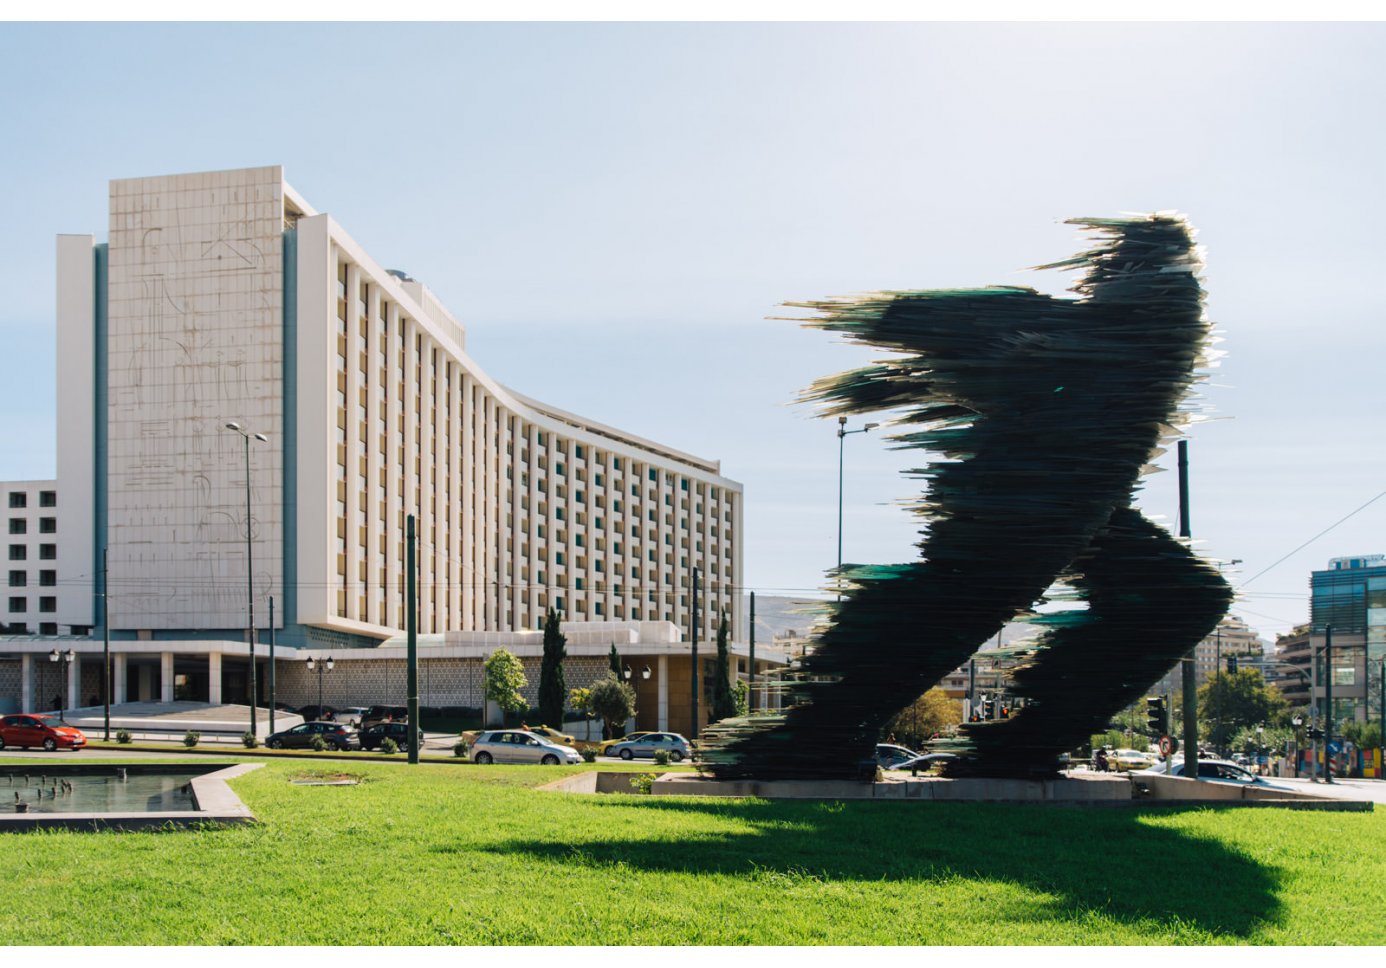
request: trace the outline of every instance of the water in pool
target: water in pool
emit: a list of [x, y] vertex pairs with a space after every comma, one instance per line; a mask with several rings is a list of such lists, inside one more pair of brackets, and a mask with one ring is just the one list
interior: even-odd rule
[[26, 803], [28, 813], [104, 813], [190, 811], [195, 809], [190, 783], [193, 777], [187, 774], [137, 774], [133, 772], [123, 779], [113, 770], [107, 775], [74, 775], [46, 774], [39, 768], [26, 773], [11, 770], [0, 776], [0, 810], [15, 811], [18, 803]]

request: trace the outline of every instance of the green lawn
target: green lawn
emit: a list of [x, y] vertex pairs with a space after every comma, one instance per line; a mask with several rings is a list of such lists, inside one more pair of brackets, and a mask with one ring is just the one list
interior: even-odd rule
[[[1380, 944], [1386, 941], [1386, 815], [1256, 809], [1136, 810], [869, 802], [829, 803], [707, 800], [544, 793], [533, 787], [584, 767], [541, 768], [285, 762], [281, 759], [232, 783], [263, 823], [253, 827], [145, 834], [0, 834], [0, 874], [10, 889], [0, 912], [0, 944], [1027, 944]], [[288, 780], [314, 768], [349, 770], [366, 778], [358, 787], [293, 787]]]

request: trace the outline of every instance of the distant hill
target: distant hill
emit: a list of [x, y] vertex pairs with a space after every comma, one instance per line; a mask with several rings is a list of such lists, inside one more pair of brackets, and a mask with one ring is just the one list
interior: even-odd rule
[[[756, 595], [756, 639], [758, 643], [771, 641], [775, 635], [792, 631], [802, 634], [807, 634], [820, 617], [828, 600], [775, 596]], [[1036, 627], [1023, 623], [1011, 623], [1006, 625], [1001, 634], [1002, 644], [1009, 645], [1036, 632]], [[746, 596], [743, 606], [745, 615], [749, 617], [749, 596]]]

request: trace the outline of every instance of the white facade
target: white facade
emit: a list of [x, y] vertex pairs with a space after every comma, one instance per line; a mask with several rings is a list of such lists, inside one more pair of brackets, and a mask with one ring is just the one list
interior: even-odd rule
[[419, 632], [534, 630], [551, 605], [574, 622], [666, 621], [690, 630], [693, 569], [701, 571], [700, 638], [707, 639], [723, 609], [740, 630], [742, 486], [721, 476], [719, 465], [537, 403], [495, 383], [464, 353], [464, 329], [421, 284], [385, 270], [328, 215], [317, 213], [285, 183], [278, 167], [111, 182], [109, 244], [101, 246], [90, 236], [61, 236], [58, 245], [59, 416], [58, 470], [65, 502], [59, 623], [99, 625], [93, 581], [103, 529], [109, 554], [111, 629], [146, 638], [199, 630], [230, 632], [247, 624], [245, 438], [224, 428], [229, 420], [269, 438], [250, 446], [250, 522], [257, 627], [265, 628], [270, 595], [278, 607], [275, 624], [385, 639], [403, 629], [405, 516], [418, 517]]
[[0, 482], [0, 507], [5, 515], [6, 567], [6, 584], [1, 623], [9, 634], [58, 634], [58, 526], [56, 481]]

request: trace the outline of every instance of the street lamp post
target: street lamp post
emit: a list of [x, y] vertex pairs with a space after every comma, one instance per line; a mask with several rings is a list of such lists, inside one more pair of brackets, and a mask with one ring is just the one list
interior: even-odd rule
[[318, 700], [317, 719], [321, 720], [323, 716], [323, 675], [325, 671], [331, 671], [334, 667], [334, 661], [329, 654], [323, 661], [311, 656], [307, 659], [306, 666], [310, 672], [316, 670], [318, 674]]
[[71, 665], [75, 658], [74, 651], [70, 648], [62, 653], [56, 648], [49, 653], [49, 660], [54, 663], [63, 662], [63, 670], [61, 690], [59, 697], [59, 721], [65, 721], [65, 695], [69, 687]]
[[[843, 496], [845, 441], [847, 435], [857, 433], [865, 433], [879, 426], [879, 423], [868, 423], [856, 430], [846, 430], [847, 416], [839, 416], [839, 424], [837, 430], [837, 434], [839, 441], [839, 482], [837, 568], [840, 573], [843, 557]], [[840, 574], [837, 578], [840, 598], [841, 579]]]
[[246, 528], [248, 619], [249, 677], [250, 730], [253, 736], [257, 733], [257, 694], [253, 592], [253, 555], [251, 509], [251, 490], [249, 444], [252, 438], [267, 443], [268, 439], [261, 433], [252, 434], [243, 429], [239, 423], [227, 422], [225, 428], [239, 434], [244, 441], [246, 494]]

